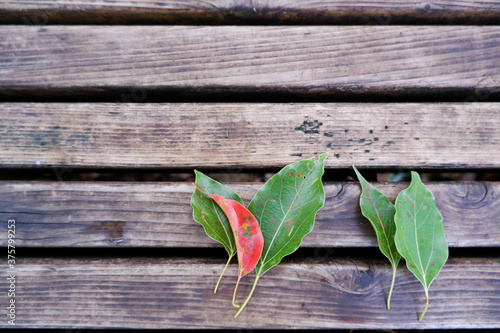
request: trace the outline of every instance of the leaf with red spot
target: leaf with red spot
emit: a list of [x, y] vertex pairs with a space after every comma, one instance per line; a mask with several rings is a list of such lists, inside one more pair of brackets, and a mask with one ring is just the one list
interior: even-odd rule
[[[229, 257], [227, 263], [222, 272], [214, 290], [215, 293], [227, 267], [233, 256], [236, 255], [237, 249], [230, 223], [222, 209], [207, 195], [196, 189], [191, 199], [191, 205], [193, 208], [193, 216], [194, 220], [203, 225], [206, 233], [209, 237], [222, 244], [228, 253]], [[244, 203], [238, 195], [238, 194], [228, 187], [221, 184], [200, 172], [195, 170], [196, 179], [195, 184], [211, 193], [217, 194], [240, 203]]]
[[396, 231], [396, 226], [394, 221], [395, 207], [387, 198], [384, 194], [379, 191], [365, 180], [355, 167], [352, 166], [360, 182], [362, 188], [362, 192], [360, 196], [360, 206], [363, 216], [367, 218], [370, 222], [375, 231], [381, 252], [389, 259], [393, 269], [392, 281], [387, 301], [387, 308], [390, 309], [390, 302], [395, 280], [397, 268], [401, 256], [397, 251], [394, 240], [394, 236]]
[[324, 160], [328, 154], [322, 154], [321, 156], [296, 162], [285, 167], [261, 187], [247, 208], [258, 218], [264, 239], [264, 246], [262, 255], [256, 268], [256, 279], [249, 295], [235, 317], [239, 315], [251, 297], [259, 279], [262, 275], [281, 261], [283, 257], [296, 251], [300, 245], [303, 237], [312, 231], [317, 211], [323, 207], [325, 200], [324, 188], [321, 180], [324, 170]]
[[227, 199], [220, 195], [208, 193], [195, 184], [198, 190], [208, 195], [222, 209], [230, 224], [234, 236], [239, 264], [238, 278], [233, 297], [233, 305], [238, 307], [235, 303], [235, 295], [241, 278], [253, 270], [258, 262], [261, 255], [264, 244], [263, 236], [259, 224], [257, 220], [248, 209], [244, 207], [241, 203], [231, 199]]
[[429, 304], [429, 298], [428, 291], [431, 284], [438, 274], [448, 258], [448, 246], [445, 238], [442, 217], [435, 203], [434, 197], [421, 181], [417, 172], [411, 172], [412, 180], [410, 186], [401, 192], [398, 196], [395, 204], [396, 208], [395, 219], [396, 226], [395, 243], [398, 251], [405, 260], [408, 268], [420, 281], [423, 285], [426, 297], [426, 305], [419, 319], [421, 321], [425, 314]]

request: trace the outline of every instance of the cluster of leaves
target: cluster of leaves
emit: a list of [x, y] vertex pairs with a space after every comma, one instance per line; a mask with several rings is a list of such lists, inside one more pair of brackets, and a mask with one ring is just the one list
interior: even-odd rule
[[387, 303], [389, 309], [398, 264], [401, 257], [405, 259], [408, 268], [418, 279], [424, 287], [426, 298], [426, 305], [419, 319], [420, 322], [424, 316], [429, 304], [428, 290], [432, 282], [437, 276], [448, 258], [448, 248], [444, 233], [442, 216], [436, 206], [434, 197], [421, 181], [417, 172], [411, 172], [412, 178], [410, 185], [397, 196], [394, 206], [387, 197], [366, 181], [354, 166], [353, 167], [361, 184], [362, 190], [360, 198], [360, 206], [363, 214], [371, 223], [376, 233], [381, 252], [389, 259], [393, 268], [393, 275]]
[[[208, 236], [224, 245], [229, 255], [229, 259], [215, 287], [214, 294], [232, 257], [237, 254], [239, 263], [238, 278], [233, 296], [233, 306], [239, 308], [234, 317], [238, 316], [249, 301], [260, 277], [273, 267], [280, 263], [283, 257], [293, 252], [300, 246], [302, 238], [312, 231], [316, 213], [324, 206], [325, 195], [321, 178], [324, 172], [324, 161], [327, 154], [321, 156], [296, 162], [285, 167], [262, 186], [248, 205], [248, 209], [243, 206], [243, 202], [236, 192], [197, 171], [195, 184], [197, 188], [192, 196], [193, 218], [203, 226]], [[255, 268], [256, 275], [255, 281], [247, 298], [241, 306], [235, 303], [237, 289], [240, 279]]]

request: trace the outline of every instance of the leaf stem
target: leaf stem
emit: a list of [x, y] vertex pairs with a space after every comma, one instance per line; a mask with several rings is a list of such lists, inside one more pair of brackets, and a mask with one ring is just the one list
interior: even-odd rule
[[419, 321], [423, 321], [422, 320], [428, 308], [429, 302], [428, 292], [428, 288], [425, 288], [426, 300], [426, 304], [424, 309], [423, 312], [419, 318]]
[[235, 302], [236, 295], [240, 280], [242, 276], [240, 275], [239, 274], [237, 281], [233, 294], [233, 296], [232, 305], [237, 308], [239, 308], [241, 307], [237, 304]]
[[256, 277], [252, 288], [247, 298], [240, 308], [234, 316], [234, 318], [237, 318], [241, 312], [242, 312], [246, 305], [249, 301], [255, 289], [260, 276], [258, 275], [260, 274], [256, 273]]
[[395, 267], [393, 264], [393, 272], [391, 285], [390, 290], [388, 295], [387, 304], [387, 309], [390, 310], [390, 303], [393, 290], [395, 282], [396, 273], [397, 271], [397, 264]]
[[228, 260], [219, 278], [214, 290], [214, 295], [217, 291], [218, 287], [225, 272], [231, 260], [234, 255], [235, 254], [231, 255], [230, 255]]

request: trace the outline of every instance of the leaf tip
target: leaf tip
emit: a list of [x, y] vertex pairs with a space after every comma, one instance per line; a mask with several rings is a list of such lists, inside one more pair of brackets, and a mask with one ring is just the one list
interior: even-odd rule
[[366, 180], [362, 177], [362, 176], [360, 172], [358, 170], [354, 165], [352, 165], [353, 169], [354, 170], [357, 177], [360, 183], [364, 181]]
[[418, 173], [414, 171], [411, 171], [411, 177], [413, 182], [413, 180], [417, 181], [421, 181], [421, 179]]
[[324, 161], [328, 155], [328, 152], [326, 152], [320, 155], [315, 157], [315, 161], [314, 163], [320, 162], [324, 162]]

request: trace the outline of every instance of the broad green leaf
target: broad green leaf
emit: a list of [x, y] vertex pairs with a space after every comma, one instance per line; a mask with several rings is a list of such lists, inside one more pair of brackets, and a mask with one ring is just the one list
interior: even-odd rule
[[421, 181], [419, 175], [415, 172], [411, 172], [412, 180], [410, 186], [399, 194], [396, 200], [396, 210], [395, 219], [397, 230], [396, 229], [395, 241], [398, 252], [405, 258], [408, 269], [418, 278], [424, 287], [426, 298], [426, 304], [423, 312], [419, 319], [422, 320], [428, 307], [429, 301], [428, 291], [431, 284], [438, 274], [448, 258], [448, 246], [445, 238], [442, 217], [435, 203], [434, 197]]
[[257, 264], [261, 255], [264, 243], [262, 232], [256, 218], [251, 213], [251, 212], [240, 203], [234, 200], [224, 198], [223, 196], [207, 193], [195, 184], [200, 191], [209, 195], [218, 205], [224, 212], [230, 223], [236, 245], [238, 259], [239, 265], [238, 278], [233, 297], [233, 306], [238, 307], [235, 303], [235, 299], [237, 288], [242, 277], [252, 271]]
[[324, 171], [324, 160], [328, 154], [323, 154], [318, 157], [300, 161], [287, 166], [274, 176], [259, 190], [250, 203], [248, 207], [258, 220], [264, 237], [264, 246], [261, 258], [256, 268], [256, 279], [250, 294], [240, 310], [236, 313], [235, 318], [239, 315], [250, 298], [260, 277], [271, 268], [278, 264], [283, 257], [295, 251], [300, 245], [303, 237], [310, 233], [313, 228], [316, 212], [324, 206], [325, 195], [321, 178]]
[[362, 192], [360, 196], [360, 206], [363, 216], [367, 218], [370, 222], [375, 231], [381, 252], [389, 259], [393, 269], [393, 276], [387, 302], [387, 308], [390, 309], [390, 302], [395, 280], [397, 268], [401, 256], [397, 251], [394, 240], [396, 230], [396, 226], [394, 220], [395, 210], [395, 206], [388, 200], [386, 196], [366, 181], [354, 166], [352, 166], [360, 182], [362, 188]]
[[[194, 220], [203, 225], [206, 233], [209, 237], [221, 243], [225, 248], [229, 256], [227, 263], [222, 272], [214, 290], [214, 294], [231, 259], [237, 252], [236, 245], [230, 223], [223, 211], [210, 196], [196, 189], [191, 199], [191, 205], [193, 208], [193, 216]], [[221, 184], [200, 172], [195, 170], [196, 179], [195, 184], [210, 193], [220, 195], [228, 199], [234, 200], [243, 205], [243, 202], [236, 192], [228, 187]]]

